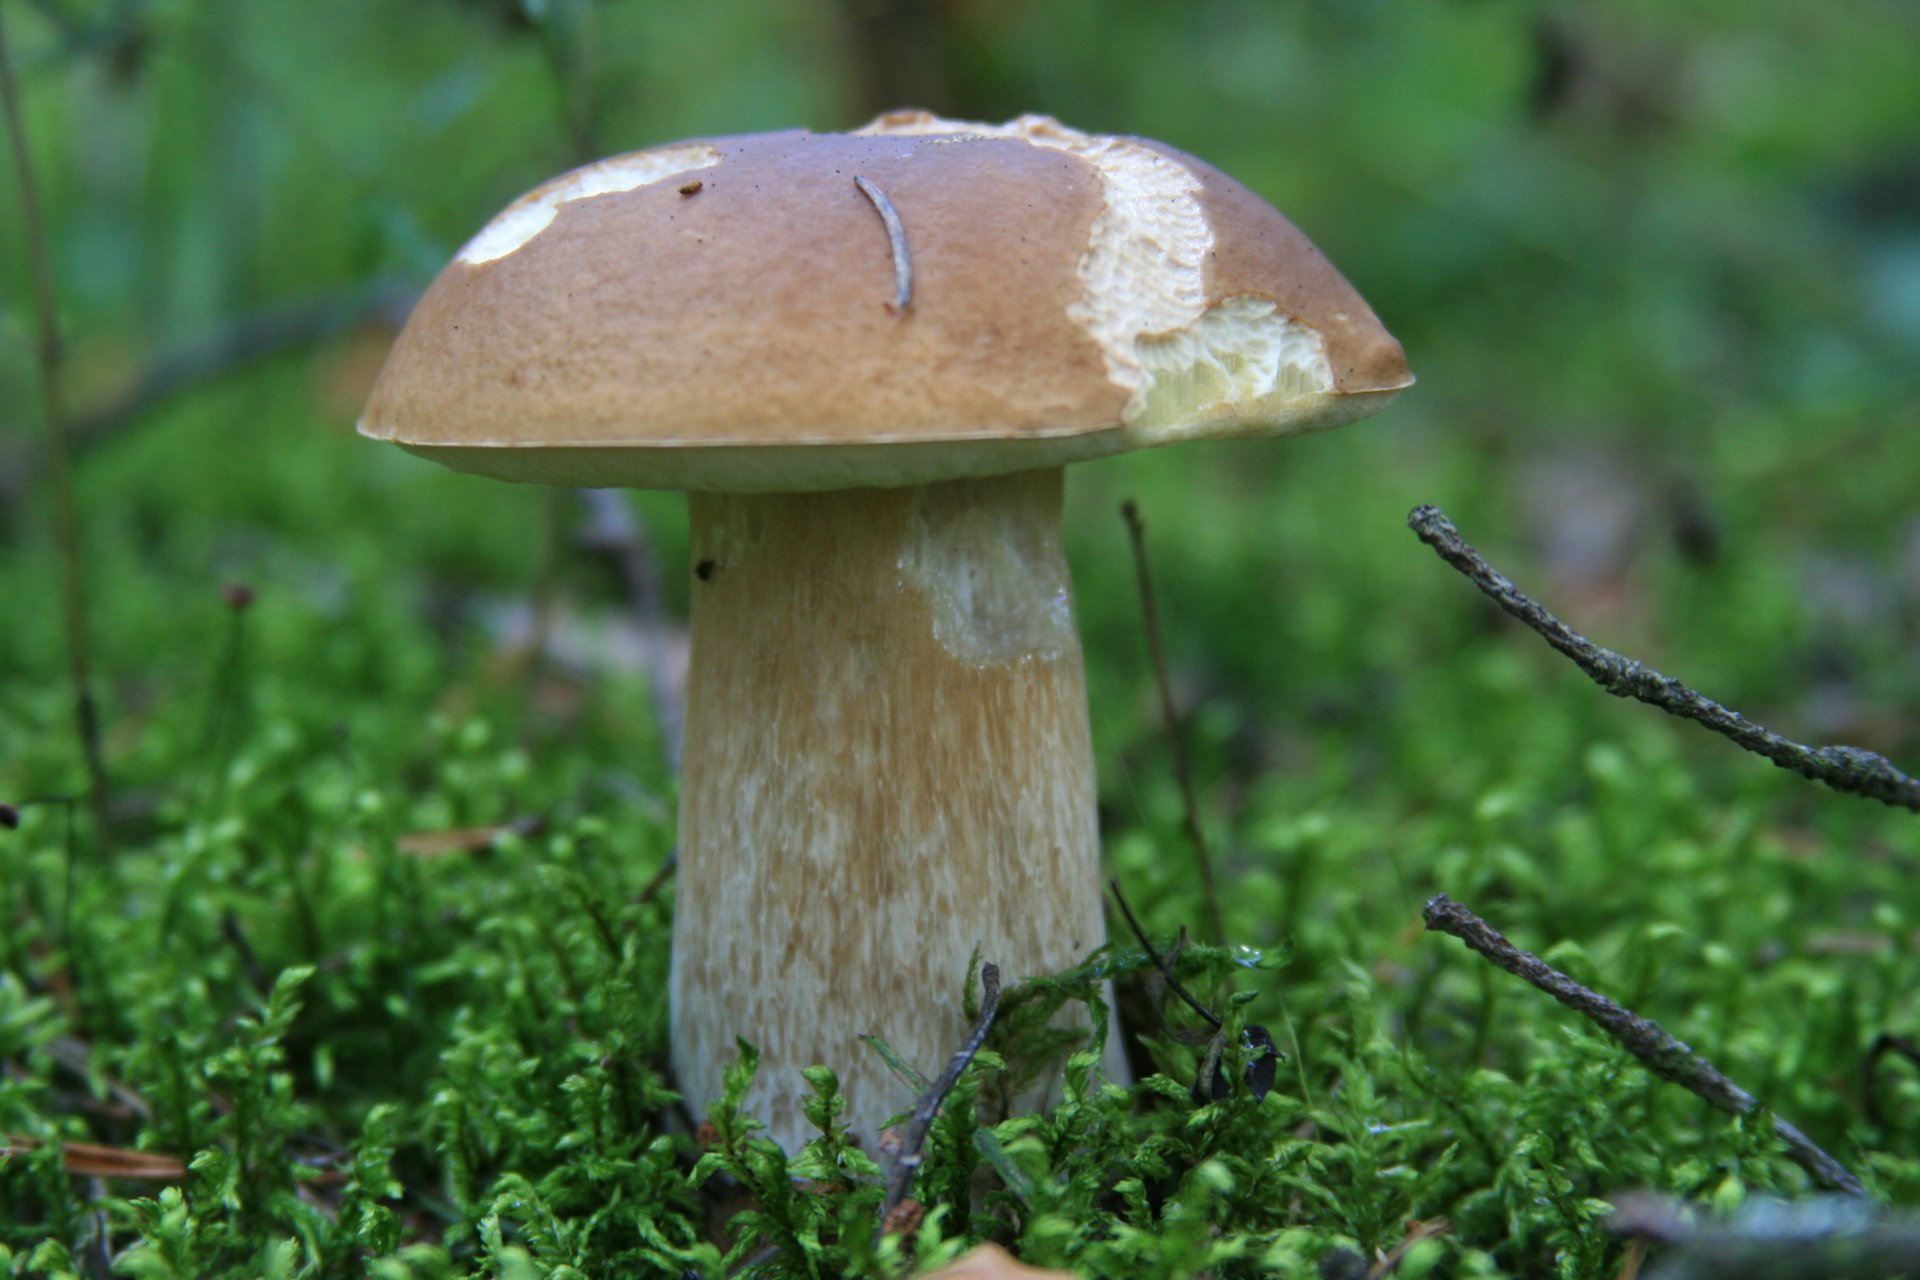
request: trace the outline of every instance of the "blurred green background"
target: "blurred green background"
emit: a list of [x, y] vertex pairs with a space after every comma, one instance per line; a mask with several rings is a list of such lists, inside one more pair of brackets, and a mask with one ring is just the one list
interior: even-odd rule
[[[1410, 350], [1421, 384], [1384, 418], [1325, 439], [1195, 449], [1080, 469], [1075, 555], [1102, 671], [1130, 687], [1137, 667], [1113, 493], [1139, 493], [1154, 524], [1182, 664], [1286, 734], [1317, 708], [1389, 751], [1406, 736], [1356, 701], [1448, 660], [1457, 591], [1398, 529], [1415, 500], [1438, 500], [1575, 619], [1743, 705], [1784, 711], [1799, 730], [1911, 746], [1920, 548], [1912, 429], [1920, 332], [1920, 22], [1910, 4], [1654, 4], [852, 3], [338, 3], [15, 0], [12, 27], [51, 228], [73, 403], [87, 447], [81, 480], [88, 549], [107, 575], [94, 603], [106, 670], [139, 679], [159, 628], [192, 630], [223, 576], [309, 600], [329, 575], [408, 575], [457, 590], [522, 591], [537, 573], [545, 497], [457, 478], [353, 439], [349, 428], [403, 302], [507, 199], [578, 160], [684, 136], [788, 127], [840, 128], [906, 103], [974, 119], [1047, 111], [1083, 129], [1156, 135], [1221, 165], [1286, 210], [1353, 279]], [[0, 350], [10, 615], [0, 656], [21, 675], [58, 671], [53, 632], [23, 622], [49, 612], [30, 315], [17, 199], [0, 206], [8, 340]], [[677, 585], [677, 501], [642, 500]]]
[[[103, 914], [140, 917], [153, 892], [186, 893], [176, 942], [218, 938], [221, 909], [242, 911], [270, 968], [323, 953], [327, 921], [293, 926], [267, 859], [231, 873], [192, 836], [220, 814], [279, 815], [252, 837], [308, 860], [361, 787], [381, 791], [403, 831], [498, 821], [566, 805], [599, 816], [647, 872], [670, 842], [671, 780], [635, 653], [672, 640], [684, 607], [685, 518], [678, 494], [630, 496], [663, 597], [650, 620], [578, 538], [586, 517], [572, 497], [456, 476], [353, 434], [353, 421], [408, 300], [501, 204], [578, 160], [698, 134], [852, 126], [901, 105], [991, 121], [1041, 111], [1084, 130], [1155, 135], [1221, 166], [1286, 211], [1351, 278], [1406, 347], [1420, 383], [1381, 417], [1324, 437], [1188, 447], [1079, 467], [1071, 477], [1069, 539], [1089, 660], [1109, 857], [1161, 928], [1199, 920], [1117, 502], [1140, 500], [1235, 939], [1296, 947], [1288, 978], [1303, 1036], [1347, 1017], [1336, 995], [1363, 978], [1399, 993], [1393, 1035], [1434, 1034], [1431, 1001], [1467, 963], [1417, 935], [1421, 899], [1442, 888], [1493, 914], [1530, 946], [1574, 942], [1609, 976], [1781, 1095], [1829, 1139], [1860, 1130], [1856, 1053], [1876, 1029], [1920, 1030], [1914, 821], [1808, 787], [1692, 728], [1608, 698], [1484, 605], [1403, 528], [1414, 504], [1438, 501], [1494, 560], [1574, 625], [1803, 740], [1849, 742], [1920, 762], [1920, 9], [1903, 0], [1527, 3], [1010, 0], [646, 3], [635, 0], [2, 0], [53, 247], [107, 755], [134, 842], [162, 857], [147, 879], [82, 881]], [[83, 778], [71, 740], [20, 202], [9, 170], [0, 207], [0, 796], [76, 791]], [[229, 581], [254, 587], [241, 677], [225, 677]], [[1516, 1066], [1537, 1042], [1482, 1024], [1469, 1057]], [[1920, 1090], [1874, 1140], [1914, 1154]], [[55, 827], [16, 843], [57, 868]], [[1771, 983], [1770, 946], [1806, 963]], [[37, 900], [11, 902], [28, 938]]]

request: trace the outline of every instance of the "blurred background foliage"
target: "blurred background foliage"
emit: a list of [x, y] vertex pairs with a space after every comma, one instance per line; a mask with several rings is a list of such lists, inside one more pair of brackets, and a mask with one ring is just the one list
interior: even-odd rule
[[[1323, 441], [1226, 446], [1083, 470], [1077, 539], [1094, 630], [1129, 607], [1099, 564], [1122, 559], [1106, 495], [1147, 485], [1170, 558], [1180, 643], [1275, 711], [1363, 655], [1330, 653], [1325, 636], [1408, 650], [1428, 628], [1354, 622], [1436, 576], [1393, 532], [1414, 498], [1440, 499], [1474, 532], [1532, 554], [1625, 640], [1656, 644], [1745, 578], [1795, 587], [1752, 602], [1746, 634], [1673, 659], [1742, 704], [1807, 693], [1836, 673], [1881, 707], [1912, 696], [1915, 568], [1913, 400], [1920, 327], [1915, 19], [1911, 6], [1415, 4], [779, 3], [701, 6], [577, 1], [303, 5], [266, 0], [16, 0], [15, 35], [53, 234], [73, 401], [88, 449], [88, 537], [95, 556], [168, 554], [193, 537], [208, 570], [261, 577], [248, 558], [275, 547], [339, 564], [370, 543], [380, 565], [508, 587], [528, 581], [540, 551], [541, 494], [476, 487], [355, 443], [346, 432], [404, 303], [495, 208], [578, 159], [694, 134], [851, 125], [902, 103], [989, 120], [1038, 109], [1086, 129], [1157, 135], [1225, 167], [1288, 211], [1354, 279], [1412, 351], [1422, 385], [1386, 419]], [[14, 454], [31, 454], [36, 401], [17, 200], [0, 209], [9, 303], [0, 384]], [[30, 457], [8, 467], [7, 532], [28, 547], [40, 534]], [[44, 632], [10, 627], [7, 657], [25, 669], [54, 671]], [[105, 644], [149, 652], [146, 626], [101, 626]], [[1340, 582], [1324, 594], [1274, 576], [1288, 569]], [[35, 613], [47, 586], [33, 574], [11, 598]], [[1275, 648], [1331, 661], [1253, 665]], [[231, 357], [277, 347], [287, 354], [236, 370]], [[671, 529], [677, 503], [648, 501], [648, 515]], [[1337, 562], [1304, 559], [1324, 539], [1342, 545]], [[273, 538], [212, 544], [253, 524]]]
[[[1353, 983], [1378, 982], [1391, 1034], [1523, 1077], [1548, 1033], [1502, 1022], [1466, 962], [1414, 932], [1419, 901], [1446, 888], [1538, 948], [1564, 940], [1759, 1087], [1776, 1086], [1821, 1137], [1916, 1150], [1920, 1090], [1892, 1131], [1862, 1130], [1856, 1055], [1876, 1030], [1920, 1030], [1914, 823], [1817, 792], [1692, 730], [1606, 698], [1479, 602], [1403, 529], [1408, 508], [1430, 500], [1571, 623], [1796, 736], [1920, 758], [1920, 12], [1904, 0], [1257, 2], [1253, 0], [408, 0], [2, 0], [52, 243], [108, 757], [134, 842], [159, 860], [91, 870], [76, 891], [107, 920], [146, 920], [164, 898], [171, 932], [144, 938], [166, 973], [219, 949], [223, 911], [240, 912], [267, 967], [324, 962], [365, 922], [287, 900], [285, 870], [319, 883], [327, 847], [363, 836], [370, 788], [392, 833], [507, 820], [569, 806], [604, 823], [641, 884], [670, 844], [671, 774], [635, 653], [669, 652], [684, 605], [685, 518], [678, 495], [631, 495], [662, 600], [641, 620], [619, 575], [577, 546], [587, 519], [572, 497], [459, 477], [353, 435], [352, 422], [410, 299], [497, 207], [579, 160], [697, 134], [853, 126], [900, 105], [989, 120], [1042, 111], [1085, 130], [1152, 134], [1216, 163], [1286, 210], [1359, 287], [1406, 346], [1421, 382], [1381, 418], [1320, 438], [1197, 446], [1080, 467], [1071, 481], [1069, 539], [1086, 639], [1110, 858], [1160, 929], [1201, 918], [1149, 677], [1118, 499], [1141, 501], [1236, 941], [1296, 948], [1285, 978], [1302, 1033], [1345, 1023]], [[68, 718], [20, 201], [9, 175], [0, 212], [0, 795], [72, 792], [82, 785]], [[63, 876], [56, 824], [24, 829], [1, 869], [23, 974], [35, 939], [64, 954], [33, 875]], [[234, 580], [258, 591], [239, 647], [220, 586]], [[1453, 986], [1478, 1031], [1440, 1030]], [[381, 1092], [345, 1071], [347, 1116]], [[141, 1035], [125, 1013], [92, 1027], [102, 1040]], [[1881, 1190], [1920, 1197], [1911, 1168]], [[257, 842], [233, 867], [207, 850]]]

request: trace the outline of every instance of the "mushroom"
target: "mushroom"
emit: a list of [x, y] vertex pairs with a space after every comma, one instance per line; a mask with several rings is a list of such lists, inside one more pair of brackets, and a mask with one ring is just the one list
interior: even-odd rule
[[[1034, 115], [996, 126], [899, 111], [846, 135], [785, 132], [682, 142], [590, 164], [523, 195], [487, 225], [437, 278], [397, 339], [359, 428], [461, 471], [517, 481], [690, 490], [693, 578], [671, 993], [672, 1066], [696, 1113], [712, 1100], [739, 1037], [763, 1055], [747, 1106], [789, 1150], [807, 1140], [801, 1067], [836, 1067], [854, 1132], [869, 1140], [913, 1100], [859, 1037], [871, 1032], [930, 1073], [965, 1035], [959, 990], [975, 952], [1014, 979], [1068, 969], [1105, 940], [1087, 703], [1059, 525], [1064, 464], [1182, 440], [1324, 429], [1375, 411], [1411, 382], [1401, 349], [1338, 271], [1276, 210], [1212, 167], [1156, 141], [1084, 134]], [[1106, 1072], [1126, 1078], [1111, 1039]]]

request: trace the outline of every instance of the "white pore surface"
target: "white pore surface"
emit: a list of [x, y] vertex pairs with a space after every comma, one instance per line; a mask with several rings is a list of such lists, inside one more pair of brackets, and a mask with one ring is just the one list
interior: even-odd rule
[[1258, 402], [1331, 391], [1334, 382], [1319, 333], [1278, 312], [1272, 301], [1242, 296], [1209, 307], [1203, 268], [1214, 239], [1200, 203], [1200, 179], [1185, 166], [1134, 139], [1083, 134], [1045, 116], [1025, 116], [1002, 125], [951, 121], [920, 112], [878, 118], [859, 132], [870, 134], [965, 135], [1016, 139], [1077, 155], [1098, 172], [1106, 202], [1077, 268], [1086, 290], [1068, 312], [1100, 344], [1110, 379], [1130, 392], [1122, 421], [1141, 430], [1177, 433], [1180, 422], [1196, 418], [1217, 418]]
[[718, 163], [721, 152], [708, 144], [682, 144], [626, 154], [589, 164], [554, 179], [517, 199], [487, 224], [457, 255], [457, 260], [475, 265], [507, 256], [535, 237], [551, 223], [562, 203], [630, 190]]

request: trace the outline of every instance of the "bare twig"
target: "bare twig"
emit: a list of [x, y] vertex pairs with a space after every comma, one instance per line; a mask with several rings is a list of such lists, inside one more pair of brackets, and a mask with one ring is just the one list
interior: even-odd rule
[[568, 143], [576, 163], [586, 163], [598, 157], [601, 103], [596, 84], [595, 56], [600, 47], [595, 37], [595, 0], [563, 0], [526, 9], [541, 37], [553, 81]]
[[60, 911], [60, 939], [66, 967], [66, 979], [75, 991], [83, 987], [80, 971], [82, 948], [76, 943], [74, 902], [78, 875], [78, 859], [75, 826], [76, 798], [70, 794], [28, 798], [12, 804], [0, 804], [0, 827], [17, 830], [22, 820], [22, 811], [37, 808], [58, 808], [62, 810], [64, 850], [62, 899]]
[[[543, 45], [574, 164], [586, 164], [597, 158], [599, 111], [594, 87], [592, 31], [595, 0], [562, 0], [526, 10]], [[571, 529], [572, 501], [568, 492], [557, 488], [547, 496], [544, 545], [531, 587], [532, 630], [522, 663], [518, 664], [522, 696], [529, 700], [545, 667], [560, 596], [561, 557]], [[527, 719], [521, 729], [526, 733], [532, 722]]]
[[[160, 351], [123, 391], [95, 406], [75, 413], [70, 424], [69, 444], [75, 456], [81, 457], [174, 399], [264, 359], [317, 344], [370, 320], [403, 321], [416, 299], [418, 290], [389, 280], [359, 289], [274, 305]], [[0, 449], [0, 487], [10, 496], [32, 485], [39, 452], [23, 444]]]
[[[1470, 910], [1441, 893], [1427, 902], [1423, 916], [1427, 928], [1454, 936], [1504, 970], [1522, 978], [1593, 1021], [1659, 1077], [1682, 1086], [1723, 1111], [1742, 1116], [1762, 1107], [1758, 1100], [1654, 1022], [1622, 1007], [1518, 948]], [[1864, 1186], [1843, 1166], [1788, 1122], [1774, 1115], [1771, 1126], [1791, 1156], [1822, 1184], [1855, 1196], [1865, 1196]]]
[[1470, 546], [1438, 507], [1424, 504], [1409, 515], [1409, 527], [1447, 562], [1508, 613], [1528, 625], [1611, 695], [1634, 698], [1681, 718], [1690, 719], [1780, 766], [1840, 791], [1920, 812], [1920, 783], [1874, 752], [1846, 745], [1808, 747], [1778, 735], [1650, 667], [1588, 641], [1518, 589]]
[[1223, 1022], [1195, 998], [1174, 976], [1169, 964], [1151, 943], [1124, 896], [1116, 879], [1110, 879], [1109, 886], [1128, 923], [1146, 951], [1149, 958], [1162, 975], [1168, 987], [1191, 1009], [1217, 1031], [1223, 1028]]
[[855, 174], [853, 180], [862, 193], [872, 202], [882, 221], [889, 239], [895, 276], [896, 290], [891, 309], [897, 314], [902, 314], [911, 306], [913, 293], [913, 268], [904, 226], [896, 209], [882, 190], [865, 177]]
[[1881, 1280], [1892, 1275], [1913, 1275], [1915, 1259], [1920, 1257], [1920, 1217], [1881, 1209], [1861, 1199], [1829, 1196], [1794, 1202], [1755, 1198], [1727, 1219], [1701, 1222], [1689, 1206], [1665, 1197], [1636, 1193], [1617, 1196], [1609, 1228], [1638, 1242], [1651, 1241], [1668, 1251], [1648, 1280]]
[[634, 900], [635, 905], [644, 905], [653, 900], [674, 876], [677, 870], [678, 850], [677, 846], [668, 856]]
[[[1159, 999], [1161, 1017], [1166, 1031], [1175, 1039], [1190, 1046], [1205, 1043], [1208, 1047], [1190, 1090], [1196, 1105], [1223, 1100], [1230, 1095], [1230, 1086], [1219, 1064], [1227, 1042], [1223, 1021], [1204, 1006], [1173, 976], [1173, 962], [1159, 953], [1145, 933], [1115, 879], [1110, 879], [1109, 886], [1127, 921], [1163, 979], [1164, 988], [1172, 990], [1212, 1028], [1211, 1033], [1187, 1034], [1165, 1023], [1164, 994]], [[1272, 1087], [1281, 1055], [1266, 1027], [1250, 1023], [1242, 1029], [1241, 1044], [1254, 1055], [1247, 1067], [1247, 1082], [1255, 1100], [1263, 1100]], [[1176, 958], [1184, 937], [1184, 930], [1175, 948]]]
[[586, 518], [575, 536], [576, 547], [605, 560], [618, 574], [640, 640], [649, 693], [669, 763], [675, 769], [679, 768], [684, 714], [683, 686], [671, 657], [673, 629], [663, 614], [660, 576], [645, 528], [620, 490], [590, 489], [579, 491]]
[[418, 288], [396, 280], [382, 280], [360, 288], [274, 304], [161, 351], [118, 396], [77, 416], [73, 425], [76, 446], [85, 449], [107, 439], [118, 430], [184, 392], [259, 361], [321, 342], [373, 319], [401, 323], [418, 297]]
[[1176, 778], [1182, 792], [1187, 832], [1192, 846], [1201, 886], [1210, 942], [1224, 944], [1225, 933], [1207, 845], [1199, 817], [1198, 805], [1164, 650], [1146, 552], [1144, 523], [1134, 501], [1122, 502], [1121, 513], [1129, 531], [1148, 642], [1160, 695], [1166, 734]]
[[1890, 1053], [1903, 1057], [1916, 1066], [1920, 1066], [1920, 1045], [1904, 1036], [1883, 1032], [1875, 1038], [1864, 1060], [1862, 1070], [1862, 1108], [1867, 1121], [1877, 1127], [1884, 1125], [1885, 1121], [1878, 1084], [1878, 1067], [1881, 1059]]
[[1403, 1238], [1391, 1251], [1380, 1257], [1366, 1273], [1366, 1280], [1381, 1280], [1393, 1274], [1412, 1248], [1423, 1241], [1445, 1235], [1453, 1229], [1450, 1220], [1444, 1217], [1437, 1217], [1425, 1220], [1412, 1219], [1407, 1222]]
[[22, 213], [24, 245], [30, 266], [38, 333], [38, 365], [47, 437], [47, 462], [55, 516], [55, 536], [61, 563], [61, 589], [69, 675], [77, 733], [89, 784], [89, 797], [98, 839], [104, 849], [110, 839], [108, 781], [91, 681], [90, 649], [86, 621], [87, 592], [72, 479], [68, 423], [61, 386], [63, 357], [49, 251], [19, 94], [5, 32], [4, 15], [0, 13], [0, 95], [16, 171]]
[[152, 1120], [152, 1108], [144, 1098], [130, 1087], [111, 1077], [102, 1077], [96, 1069], [90, 1044], [76, 1037], [59, 1034], [46, 1044], [48, 1056], [58, 1065], [91, 1087], [103, 1084], [106, 1091], [120, 1106], [144, 1121]]
[[272, 984], [258, 958], [235, 911], [229, 908], [222, 913], [221, 932], [223, 937], [233, 949], [250, 986], [263, 997], [271, 995]]
[[221, 590], [228, 612], [227, 637], [225, 647], [214, 669], [211, 684], [212, 689], [202, 730], [198, 755], [205, 770], [202, 806], [209, 818], [223, 800], [230, 751], [224, 749], [230, 736], [227, 731], [230, 715], [241, 701], [246, 620], [255, 596], [253, 589], [245, 584], [229, 582]]
[[969, 1035], [918, 1103], [889, 1177], [887, 1192], [879, 1213], [879, 1221], [884, 1225], [907, 1197], [922, 1160], [921, 1151], [940, 1107], [984, 1042], [997, 1014], [1000, 998], [1000, 975], [996, 964], [983, 963], [980, 970], [982, 992], [979, 1016]]

